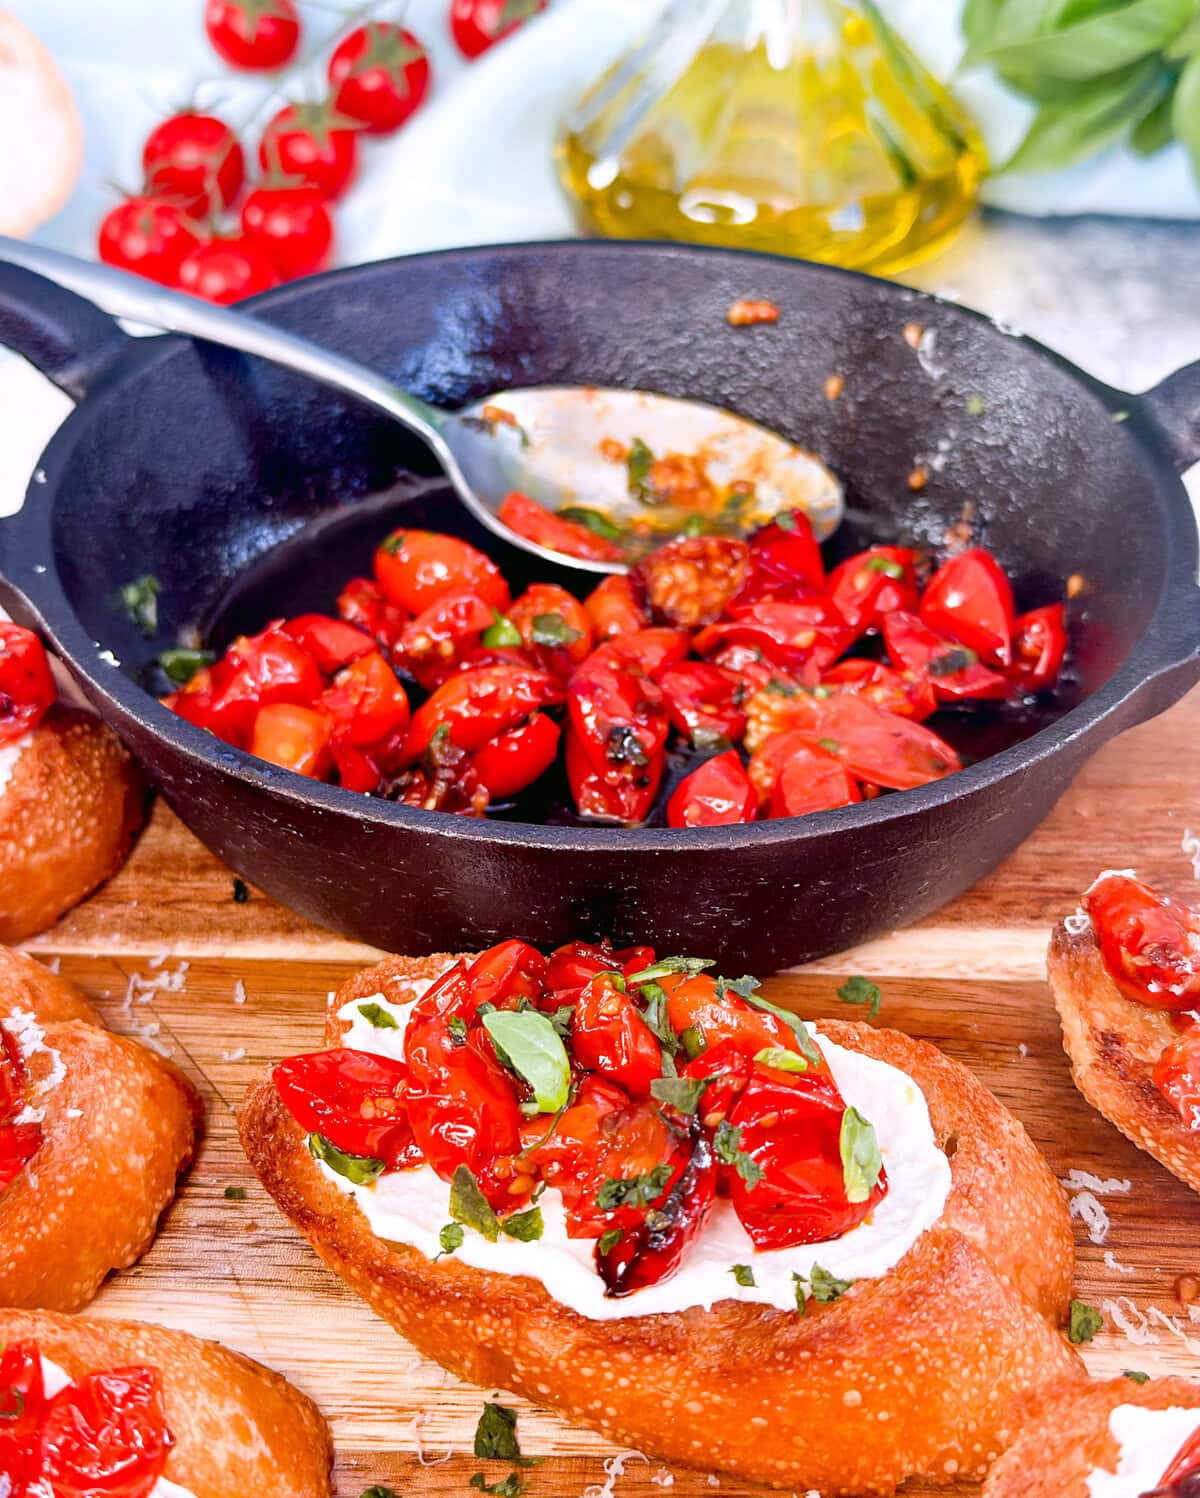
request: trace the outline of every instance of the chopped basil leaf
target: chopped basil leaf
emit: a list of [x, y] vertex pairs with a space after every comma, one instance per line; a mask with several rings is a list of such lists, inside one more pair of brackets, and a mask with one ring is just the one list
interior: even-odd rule
[[693, 1060], [707, 1048], [702, 1029], [698, 1026], [688, 1026], [681, 1034], [680, 1041], [688, 1060]]
[[504, 1461], [514, 1465], [531, 1466], [537, 1464], [537, 1459], [530, 1459], [522, 1456], [516, 1433], [516, 1413], [512, 1409], [490, 1402], [485, 1405], [476, 1429], [473, 1450], [476, 1457]]
[[500, 1229], [500, 1221], [484, 1195], [476, 1178], [468, 1166], [463, 1164], [458, 1166], [452, 1178], [449, 1202], [449, 1215], [454, 1221], [479, 1232], [488, 1242], [497, 1242]]
[[531, 639], [534, 644], [547, 647], [567, 647], [584, 637], [581, 632], [569, 625], [563, 615], [552, 612], [534, 616], [531, 626]]
[[527, 1483], [514, 1471], [501, 1481], [488, 1484], [484, 1472], [476, 1472], [469, 1478], [469, 1486], [484, 1494], [494, 1495], [494, 1498], [518, 1498], [526, 1491]]
[[350, 1154], [340, 1150], [321, 1134], [313, 1133], [308, 1136], [308, 1147], [313, 1157], [356, 1185], [371, 1185], [385, 1170], [385, 1162], [378, 1159]]
[[1095, 1308], [1077, 1299], [1071, 1299], [1069, 1311], [1068, 1338], [1072, 1344], [1077, 1345], [1090, 1342], [1103, 1327], [1104, 1321], [1102, 1314]]
[[865, 1203], [877, 1184], [882, 1170], [882, 1159], [875, 1129], [853, 1106], [848, 1106], [844, 1111], [840, 1134], [840, 1149], [847, 1200], [853, 1204]]
[[827, 752], [835, 755], [841, 753], [841, 746], [838, 740], [826, 737], [818, 740], [818, 746]]
[[186, 686], [201, 668], [211, 665], [215, 658], [213, 653], [205, 650], [182, 647], [174, 647], [161, 652], [158, 657], [158, 665], [170, 681], [177, 686]]
[[381, 548], [387, 555], [395, 555], [402, 551], [407, 534], [401, 530], [397, 530], [385, 538], [381, 544]]
[[882, 1000], [881, 991], [877, 985], [860, 975], [854, 975], [846, 980], [837, 990], [837, 997], [846, 1004], [869, 1007], [869, 1017], [875, 1018], [879, 1014]]
[[224, 1198], [228, 1200], [237, 1201], [243, 1201], [247, 1199], [247, 1191], [245, 1187], [234, 1185], [227, 1185], [224, 1189]]
[[561, 1036], [547, 1017], [536, 1009], [522, 1012], [498, 1010], [484, 1016], [483, 1024], [493, 1042], [503, 1049], [507, 1062], [532, 1090], [539, 1112], [555, 1113], [565, 1105], [569, 1094], [571, 1075], [569, 1059]]
[[392, 1014], [379, 1003], [372, 1001], [357, 1005], [358, 1012], [373, 1026], [382, 1029], [399, 1029], [398, 1023]]
[[697, 514], [691, 514], [686, 519], [679, 534], [687, 538], [696, 538], [705, 534], [706, 523], [703, 517]]
[[546, 1016], [558, 1035], [564, 1039], [570, 1034], [576, 1007], [575, 1005], [561, 1005]]
[[666, 976], [677, 974], [693, 976], [714, 965], [713, 960], [687, 957], [666, 957], [659, 960], [650, 967], [629, 976], [628, 982], [634, 984], [652, 982]]
[[821, 1304], [835, 1302], [851, 1288], [853, 1282], [837, 1278], [818, 1264], [814, 1264], [809, 1279], [812, 1298]]
[[869, 559], [866, 565], [867, 570], [876, 573], [881, 573], [895, 580], [901, 580], [905, 574], [903, 565], [891, 559], [878, 555]]
[[809, 1070], [808, 1063], [803, 1057], [792, 1051], [781, 1047], [766, 1047], [754, 1055], [755, 1062], [781, 1071], [793, 1073], [803, 1072]]
[[525, 1211], [500, 1220], [500, 1228], [505, 1235], [521, 1242], [531, 1242], [539, 1240], [543, 1236], [544, 1222], [540, 1207], [535, 1206]]
[[654, 1167], [647, 1173], [628, 1178], [607, 1178], [596, 1195], [596, 1204], [603, 1211], [611, 1211], [626, 1206], [647, 1208], [654, 1204], [664, 1191], [672, 1175], [672, 1166], [665, 1162]]
[[245, 904], [249, 902], [250, 898], [250, 892], [248, 887], [244, 881], [239, 878], [235, 877], [232, 882], [232, 899], [234, 903], [241, 904]]
[[751, 1267], [744, 1264], [735, 1264], [729, 1268], [738, 1285], [744, 1287], [755, 1287], [756, 1282]]
[[663, 1052], [663, 1075], [674, 1078], [677, 1074], [674, 1059], [680, 1048], [680, 1043], [670, 1022], [666, 992], [655, 982], [651, 981], [640, 986], [639, 996], [646, 1002], [643, 1017], [648, 1027], [659, 1041]]
[[795, 516], [791, 510], [781, 510], [775, 514], [775, 522], [779, 528], [787, 532], [794, 532], [797, 528], [797, 522]]
[[[815, 1046], [804, 1022], [797, 1015], [770, 1002], [752, 991], [743, 992], [733, 983], [727, 987], [753, 1006], [765, 1012], [773, 1014], [787, 1024], [795, 1036], [802, 1054], [812, 1066], [820, 1066], [822, 1057]], [[737, 980], [744, 984], [755, 980]], [[719, 996], [722, 996], [718, 983]]]
[[702, 1095], [711, 1078], [684, 1078], [663, 1076], [652, 1081], [650, 1087], [651, 1095], [658, 1101], [673, 1107], [683, 1114], [694, 1115]]
[[734, 1168], [749, 1188], [753, 1189], [763, 1178], [764, 1170], [748, 1153], [741, 1149], [742, 1130], [723, 1119], [718, 1125], [713, 1138], [713, 1146], [716, 1157], [721, 1163]]
[[716, 997], [720, 1000], [724, 1000], [727, 994], [731, 992], [736, 996], [744, 999], [751, 1000], [755, 992], [761, 985], [760, 981], [749, 975], [744, 975], [740, 979], [730, 980], [719, 976], [716, 981]]
[[658, 503], [658, 497], [649, 478], [655, 461], [653, 452], [641, 437], [634, 437], [629, 448], [626, 461], [628, 490], [632, 497], [644, 504], [651, 505]]
[[1122, 1371], [1123, 1376], [1138, 1385], [1143, 1385], [1149, 1381], [1149, 1374], [1141, 1371], [1127, 1369]]
[[636, 729], [630, 725], [618, 725], [610, 727], [606, 747], [606, 756], [609, 761], [616, 764], [631, 764], [637, 767], [646, 767], [651, 761], [642, 744]]
[[493, 623], [482, 633], [481, 642], [487, 649], [504, 648], [518, 648], [524, 643], [521, 633], [511, 621], [494, 608], [493, 613]]
[[121, 587], [120, 598], [129, 618], [146, 638], [154, 637], [158, 628], [158, 599], [161, 589], [160, 581], [152, 574], [147, 574]]
[[467, 1026], [465, 1020], [460, 1016], [454, 1015], [449, 1017], [447, 1023], [453, 1045], [462, 1045], [466, 1042]]
[[599, 1237], [598, 1244], [598, 1252], [601, 1257], [606, 1257], [623, 1239], [623, 1230], [619, 1228], [614, 1228], [608, 1230]]
[[557, 511], [558, 516], [564, 520], [584, 526], [594, 534], [606, 540], [619, 541], [623, 535], [621, 529], [603, 512], [583, 506], [566, 506]]
[[457, 1251], [462, 1245], [465, 1239], [465, 1230], [459, 1222], [451, 1222], [442, 1227], [439, 1233], [439, 1242], [442, 1254], [451, 1254]]
[[362, 1493], [361, 1498], [400, 1498], [400, 1496], [392, 1489], [382, 1485], [373, 1485]]
[[935, 678], [955, 674], [976, 663], [979, 659], [975, 652], [965, 647], [957, 647], [938, 655], [930, 658], [926, 668], [929, 674]]
[[792, 1276], [797, 1310], [801, 1316], [807, 1316], [807, 1301], [806, 1280], [797, 1272], [793, 1271]]

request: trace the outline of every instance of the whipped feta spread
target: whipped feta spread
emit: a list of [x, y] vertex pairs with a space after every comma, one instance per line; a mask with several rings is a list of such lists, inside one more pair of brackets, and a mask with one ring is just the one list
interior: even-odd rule
[[[41, 1363], [44, 1391], [47, 1398], [51, 1398], [65, 1388], [69, 1387], [73, 1381], [60, 1366], [42, 1356]], [[191, 1491], [161, 1476], [156, 1482], [148, 1498], [195, 1498]], [[36, 1482], [31, 1493], [31, 1498], [40, 1498]]]
[[1122, 1404], [1113, 1410], [1109, 1419], [1109, 1430], [1119, 1446], [1119, 1462], [1115, 1472], [1099, 1468], [1093, 1469], [1087, 1479], [1088, 1498], [1139, 1498], [1157, 1487], [1165, 1471], [1187, 1441], [1200, 1427], [1200, 1410], [1174, 1407], [1158, 1410]]
[[[568, 1238], [561, 1193], [549, 1186], [539, 1200], [545, 1226], [542, 1238], [526, 1243], [503, 1237], [493, 1244], [469, 1229], [454, 1258], [485, 1271], [527, 1276], [540, 1282], [553, 1299], [591, 1320], [609, 1320], [673, 1312], [733, 1300], [795, 1311], [797, 1274], [808, 1280], [815, 1264], [836, 1277], [852, 1281], [884, 1276], [942, 1215], [952, 1182], [949, 1162], [935, 1142], [924, 1094], [908, 1075], [893, 1066], [818, 1038], [845, 1103], [857, 1108], [875, 1127], [888, 1179], [888, 1194], [867, 1218], [838, 1240], [767, 1251], [757, 1251], [728, 1200], [718, 1198], [704, 1232], [689, 1245], [674, 1277], [621, 1299], [608, 1298], [594, 1263], [594, 1240]], [[329, 1180], [343, 1193], [353, 1196], [379, 1238], [412, 1246], [431, 1259], [440, 1254], [439, 1231], [448, 1221], [449, 1187], [428, 1165], [387, 1173], [369, 1185], [356, 1185], [319, 1163]], [[414, 1001], [396, 1005], [377, 995], [352, 1001], [337, 1012], [349, 1025], [342, 1045], [403, 1060], [403, 1035]], [[361, 1013], [361, 1005], [377, 1004], [396, 1020], [396, 1028], [379, 1028]], [[756, 1283], [740, 1286], [731, 1274], [733, 1265], [750, 1265]]]
[[22, 754], [32, 744], [32, 733], [26, 733], [17, 739], [0, 745], [0, 796], [6, 790]]

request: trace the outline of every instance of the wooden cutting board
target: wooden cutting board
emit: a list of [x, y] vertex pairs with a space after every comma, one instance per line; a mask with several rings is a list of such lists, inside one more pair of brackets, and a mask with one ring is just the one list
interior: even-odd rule
[[[149, 1319], [218, 1339], [283, 1371], [318, 1401], [331, 1423], [338, 1451], [338, 1498], [357, 1498], [369, 1484], [386, 1483], [399, 1493], [469, 1494], [472, 1434], [484, 1399], [499, 1392], [464, 1385], [415, 1353], [321, 1266], [253, 1180], [237, 1140], [233, 1115], [249, 1079], [266, 1063], [319, 1043], [326, 993], [377, 953], [322, 933], [257, 893], [236, 904], [231, 876], [160, 805], [130, 864], [106, 889], [29, 947], [83, 985], [115, 1029], [152, 1038], [188, 1072], [204, 1094], [209, 1116], [204, 1144], [155, 1245], [139, 1265], [109, 1281], [95, 1305], [97, 1315]], [[1199, 829], [1200, 691], [1166, 716], [1123, 737], [1100, 753], [1038, 833], [994, 875], [944, 911], [917, 926], [840, 957], [771, 980], [763, 992], [813, 1018], [840, 1012], [836, 975], [862, 972], [879, 983], [885, 996], [879, 1022], [928, 1039], [973, 1069], [1023, 1121], [1061, 1178], [1074, 1168], [1130, 1182], [1130, 1190], [1103, 1198], [1112, 1223], [1106, 1243], [1093, 1243], [1079, 1226], [1078, 1295], [1093, 1305], [1119, 1300], [1134, 1327], [1153, 1316], [1139, 1344], [1108, 1323], [1084, 1355], [1093, 1372], [1108, 1376], [1129, 1368], [1200, 1376], [1200, 1320], [1193, 1325], [1172, 1293], [1179, 1274], [1200, 1274], [1200, 1200], [1093, 1113], [1071, 1084], [1042, 970], [1048, 931], [1102, 867], [1128, 866], [1188, 899], [1200, 895], [1184, 834]], [[530, 1473], [529, 1498], [574, 1498], [590, 1486], [619, 1498], [752, 1493], [748, 1486], [631, 1457], [621, 1470], [611, 1443], [515, 1399], [524, 1450], [549, 1459]], [[224, 1198], [230, 1185], [247, 1188], [245, 1201]], [[493, 1463], [489, 1482], [507, 1472]]]

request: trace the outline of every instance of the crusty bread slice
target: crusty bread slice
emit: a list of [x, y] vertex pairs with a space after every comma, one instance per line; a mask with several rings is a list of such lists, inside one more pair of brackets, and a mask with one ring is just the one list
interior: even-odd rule
[[1090, 928], [1074, 934], [1061, 924], [1052, 933], [1048, 959], [1049, 980], [1062, 1023], [1065, 1050], [1071, 1059], [1074, 1082], [1087, 1100], [1133, 1142], [1193, 1188], [1200, 1192], [1200, 1134], [1187, 1128], [1177, 1112], [1155, 1087], [1151, 1074], [1160, 1055], [1178, 1034], [1165, 1013], [1124, 997], [1109, 974]]
[[326, 1425], [316, 1407], [280, 1375], [213, 1342], [152, 1325], [15, 1310], [0, 1310], [0, 1349], [18, 1340], [35, 1339], [41, 1352], [73, 1378], [125, 1366], [142, 1365], [156, 1368], [162, 1375], [167, 1422], [176, 1440], [166, 1463], [166, 1477], [200, 1498], [247, 1498], [247, 1494], [287, 1498], [329, 1498], [331, 1447]]
[[159, 1217], [174, 1195], [178, 1175], [190, 1161], [202, 1110], [194, 1088], [172, 1064], [140, 1045], [106, 1030], [78, 990], [28, 958], [0, 947], [0, 1021], [31, 1015], [43, 1034], [42, 1046], [27, 1061], [45, 1138], [34, 1158], [0, 1196], [0, 1305], [77, 1310], [89, 1302], [108, 1273], [133, 1263], [152, 1242]]
[[95, 715], [57, 705], [33, 732], [0, 793], [0, 941], [14, 943], [45, 929], [117, 871], [126, 858], [144, 818], [144, 784], [132, 760], [110, 730]]
[[21, 238], [62, 209], [80, 174], [83, 155], [83, 132], [72, 95], [51, 55], [33, 33], [7, 12], [0, 9], [0, 233]]
[[[923, 1088], [938, 1142], [951, 1158], [952, 1188], [944, 1215], [886, 1277], [858, 1283], [836, 1304], [813, 1305], [807, 1317], [730, 1301], [702, 1310], [601, 1322], [586, 1319], [556, 1302], [531, 1278], [489, 1274], [449, 1258], [435, 1264], [411, 1248], [377, 1239], [357, 1206], [322, 1175], [268, 1077], [253, 1085], [239, 1118], [243, 1144], [267, 1190], [330, 1267], [423, 1352], [466, 1380], [523, 1393], [648, 1454], [783, 1487], [819, 1490], [823, 1495], [888, 1493], [909, 1476], [979, 1476], [1019, 1432], [1015, 1408], [1024, 1391], [1078, 1370], [1077, 1358], [1056, 1329], [1067, 1309], [1074, 1259], [1072, 1232], [1062, 1191], [1020, 1124], [968, 1072], [931, 1046], [892, 1031], [839, 1022], [821, 1022], [829, 1039], [902, 1068]], [[400, 1003], [412, 998], [411, 980], [441, 969], [446, 959], [389, 959], [339, 989], [329, 1023], [337, 1034], [336, 1007], [379, 991]]]
[[1114, 1472], [1119, 1459], [1119, 1448], [1109, 1429], [1109, 1416], [1119, 1405], [1134, 1405], [1151, 1409], [1200, 1408], [1200, 1385], [1178, 1378], [1157, 1379], [1140, 1385], [1125, 1376], [1106, 1382], [1080, 1382], [1072, 1379], [1029, 1402], [1028, 1420], [1018, 1440], [991, 1470], [983, 1490], [983, 1498], [1088, 1498], [1087, 1476], [1097, 1466]]

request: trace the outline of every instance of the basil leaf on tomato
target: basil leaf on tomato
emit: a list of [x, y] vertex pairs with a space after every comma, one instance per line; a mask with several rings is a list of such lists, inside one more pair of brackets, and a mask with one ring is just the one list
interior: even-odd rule
[[554, 1113], [564, 1106], [568, 1099], [571, 1079], [570, 1062], [561, 1036], [548, 1018], [537, 1010], [518, 1011], [496, 1010], [485, 1015], [482, 1022], [492, 1040], [503, 1052], [510, 1066], [532, 1090], [539, 1112]]
[[686, 1078], [675, 1076], [664, 1076], [651, 1081], [650, 1094], [658, 1101], [675, 1108], [682, 1114], [694, 1115], [702, 1095], [711, 1079], [702, 1077]]
[[742, 992], [731, 984], [727, 986], [755, 1008], [774, 1015], [788, 1025], [795, 1036], [803, 1056], [812, 1066], [820, 1066], [822, 1058], [813, 1041], [803, 1020], [792, 1012], [770, 1002], [752, 991]]
[[847, 1201], [860, 1204], [868, 1199], [879, 1180], [883, 1163], [875, 1129], [852, 1105], [844, 1111], [840, 1134], [840, 1148]]
[[584, 637], [581, 632], [569, 625], [563, 615], [551, 612], [534, 616], [531, 625], [531, 640], [533, 644], [553, 648], [567, 647]]
[[640, 984], [657, 980], [670, 975], [679, 975], [694, 976], [714, 965], [713, 960], [688, 957], [667, 957], [658, 960], [651, 966], [628, 977], [628, 983]]
[[780, 1047], [766, 1047], [756, 1053], [753, 1059], [757, 1063], [782, 1071], [792, 1073], [806, 1072], [809, 1068], [808, 1062], [796, 1052]]

